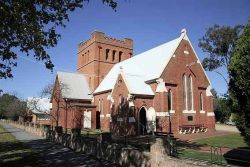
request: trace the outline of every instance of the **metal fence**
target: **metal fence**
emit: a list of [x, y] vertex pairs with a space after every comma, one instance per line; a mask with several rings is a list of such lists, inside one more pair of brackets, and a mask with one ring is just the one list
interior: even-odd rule
[[[245, 148], [237, 148], [231, 149], [233, 148], [219, 147], [213, 146], [209, 146], [207, 147], [211, 149], [204, 152], [198, 151], [194, 149], [188, 149], [187, 154], [189, 150], [190, 151], [190, 156], [184, 154], [183, 155], [181, 150], [183, 149], [187, 149], [188, 148], [178, 147], [177, 152], [178, 157], [180, 158], [189, 159], [197, 161], [200, 161], [201, 163], [208, 164], [215, 164], [223, 166], [233, 165], [240, 166], [250, 166], [250, 149], [249, 147]], [[191, 155], [195, 153], [196, 151], [196, 154], [203, 154], [204, 156], [195, 157]], [[225, 150], [223, 154], [223, 149], [226, 150], [224, 149], [228, 150], [226, 152]], [[206, 155], [207, 153], [207, 157]]]

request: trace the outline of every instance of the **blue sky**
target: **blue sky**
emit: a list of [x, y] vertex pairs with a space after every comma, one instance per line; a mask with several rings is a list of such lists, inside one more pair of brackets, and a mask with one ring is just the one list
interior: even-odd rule
[[[90, 3], [70, 14], [70, 21], [66, 23], [66, 28], [57, 28], [62, 36], [58, 45], [54, 48], [48, 50], [52, 58], [55, 68], [53, 73], [46, 69], [41, 62], [36, 62], [32, 57], [18, 58], [18, 67], [13, 70], [14, 79], [0, 80], [0, 88], [7, 92], [17, 92], [19, 97], [24, 98], [31, 96], [38, 96], [43, 87], [54, 80], [57, 71], [64, 71], [75, 72], [77, 63], [77, 46], [80, 42], [89, 38], [91, 33], [95, 30], [104, 31], [106, 35], [117, 38], [124, 38], [126, 37], [134, 39], [134, 55], [142, 52], [173, 39], [178, 37], [182, 28], [186, 28], [189, 37], [201, 61], [207, 55], [198, 46], [198, 39], [204, 35], [207, 28], [215, 24], [224, 25], [246, 24], [250, 16], [250, 1], [248, 0], [182, 0], [124, 0], [118, 0], [118, 7], [116, 13], [110, 8], [102, 4], [100, 0], [90, 0]], [[227, 89], [225, 81], [215, 73], [211, 72], [207, 72], [212, 84], [216, 91], [221, 94], [226, 93]], [[220, 70], [225, 73], [224, 69]]]

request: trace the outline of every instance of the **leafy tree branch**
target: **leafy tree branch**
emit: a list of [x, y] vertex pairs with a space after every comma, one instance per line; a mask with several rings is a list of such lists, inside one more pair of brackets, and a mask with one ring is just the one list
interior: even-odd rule
[[[59, 1], [49, 0], [8, 0], [4, 1], [0, 1], [0, 21], [1, 19], [0, 28], [0, 79], [13, 78], [12, 68], [17, 66], [17, 61], [20, 51], [28, 56], [32, 55], [36, 60], [44, 62], [46, 69], [53, 70], [54, 65], [51, 60], [51, 56], [48, 54], [46, 50], [56, 46], [61, 36], [56, 29], [58, 27], [66, 27], [65, 22], [69, 20], [69, 13], [74, 11], [75, 9], [83, 7], [84, 2], [88, 2], [91, 0], [63, 0]], [[111, 8], [115, 10], [117, 6], [117, 2], [113, 0], [101, 0], [103, 4], [110, 6]]]
[[226, 83], [228, 84], [228, 81], [227, 81], [225, 76], [217, 70], [217, 69], [221, 67], [225, 67], [228, 73], [228, 67], [231, 60], [232, 53], [234, 52], [235, 46], [244, 26], [240, 25], [237, 25], [233, 27], [228, 26], [224, 26], [214, 25], [213, 27], [209, 27], [206, 32], [204, 36], [200, 39], [199, 40], [199, 46], [204, 52], [208, 53], [208, 56], [203, 60], [202, 64], [205, 70], [209, 71], [213, 71], [222, 76]]

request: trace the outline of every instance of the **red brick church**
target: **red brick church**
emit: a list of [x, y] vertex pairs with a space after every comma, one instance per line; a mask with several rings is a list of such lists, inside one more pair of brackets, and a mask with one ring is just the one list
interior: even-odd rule
[[53, 116], [51, 123], [54, 127], [57, 123], [65, 129], [80, 128], [88, 128], [99, 129], [110, 132], [117, 135], [139, 135], [154, 132], [160, 132], [187, 133], [192, 131], [192, 133], [210, 130], [214, 130], [215, 124], [213, 108], [213, 97], [210, 90], [211, 84], [187, 35], [185, 29], [183, 29], [180, 36], [173, 40], [163, 44], [137, 55], [133, 56], [133, 41], [127, 38], [120, 40], [108, 37], [103, 32], [93, 32], [90, 39], [79, 44], [78, 49], [78, 54], [77, 73], [58, 72], [55, 83], [54, 92], [54, 96], [52, 96], [52, 110]]

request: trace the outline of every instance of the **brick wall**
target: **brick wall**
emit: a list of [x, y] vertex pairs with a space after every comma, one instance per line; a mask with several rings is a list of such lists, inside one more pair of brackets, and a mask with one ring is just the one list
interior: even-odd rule
[[[176, 125], [181, 126], [179, 125], [196, 124], [203, 124], [207, 126], [212, 129], [214, 128], [214, 117], [208, 117], [206, 112], [213, 112], [212, 103], [212, 97], [206, 96], [206, 88], [210, 85], [203, 70], [200, 63], [197, 63], [197, 59], [188, 41], [183, 40], [180, 44], [176, 51], [174, 55], [171, 59], [161, 76], [166, 83], [168, 89], [173, 90], [173, 109], [175, 110], [175, 114], [176, 120], [172, 120], [175, 121], [173, 129], [175, 131], [179, 128], [175, 126]], [[183, 113], [183, 82], [182, 78], [185, 73], [187, 80], [187, 113]], [[192, 78], [193, 86], [193, 110], [197, 113], [188, 112], [191, 110], [189, 105], [190, 103], [190, 98], [188, 90], [189, 86], [188, 78], [191, 74]], [[200, 113], [201, 109], [200, 102], [200, 93], [202, 93], [204, 101], [203, 106], [205, 113]], [[188, 121], [188, 116], [193, 116], [193, 121]], [[189, 65], [189, 67], [186, 66]]]
[[[105, 36], [105, 34], [101, 32], [93, 32], [90, 39], [84, 42], [79, 44], [78, 51], [78, 58], [77, 69], [79, 73], [82, 73], [86, 75], [89, 81], [90, 87], [92, 91], [93, 89], [93, 92], [113, 66], [115, 64], [132, 57], [133, 51], [133, 41], [130, 39], [126, 38], [122, 40], [120, 40], [112, 38]], [[108, 54], [107, 50], [109, 50]], [[120, 61], [119, 59], [120, 56]]]
[[[58, 121], [58, 126], [62, 126], [65, 129], [79, 128], [83, 128], [84, 111], [90, 111], [91, 113], [91, 128], [96, 128], [96, 109], [95, 105], [92, 104], [91, 101], [78, 100], [64, 99], [61, 96], [60, 87], [59, 89], [60, 83], [59, 85], [57, 78], [56, 81], [56, 85], [55, 83], [54, 93], [52, 97], [52, 109], [51, 124], [52, 126], [56, 126], [56, 122]], [[57, 113], [57, 109], [59, 108], [58, 115]]]
[[[191, 47], [187, 41], [183, 40], [180, 44], [176, 51], [174, 55], [163, 72], [161, 77], [165, 83], [167, 91], [171, 89], [172, 95], [172, 111], [170, 115], [171, 126], [172, 132], [177, 132], [181, 125], [199, 124], [203, 124], [209, 128], [210, 130], [214, 129], [214, 116], [207, 116], [207, 112], [213, 112], [212, 101], [212, 96], [206, 96], [206, 88], [210, 85], [203, 70], [200, 63], [198, 63], [197, 58]], [[149, 83], [152, 89], [155, 93], [154, 97], [137, 96], [134, 100], [135, 110], [135, 117], [138, 122], [139, 112], [142, 106], [148, 109], [152, 106], [156, 112], [167, 112], [169, 111], [168, 107], [167, 92], [156, 92], [157, 82], [153, 81]], [[119, 94], [126, 98], [128, 95], [128, 91], [126, 86], [120, 74], [118, 79], [123, 81], [121, 85], [119, 86], [116, 84], [112, 93], [112, 96], [114, 100], [114, 105], [115, 109], [114, 112], [117, 112], [116, 106], [118, 106]], [[156, 121], [157, 123], [156, 131], [169, 132], [169, 116], [159, 116]], [[185, 73], [186, 77], [187, 93], [187, 111], [183, 114], [183, 81], [182, 77]], [[193, 90], [193, 108], [192, 112], [189, 103], [190, 105], [190, 95], [188, 91], [190, 86], [188, 80], [189, 76], [192, 76]], [[136, 123], [131, 127], [134, 134], [138, 134], [138, 123]], [[200, 96], [201, 92], [203, 97], [203, 111], [201, 112], [200, 100]], [[105, 99], [109, 93], [101, 94], [95, 96], [97, 97], [102, 97]], [[105, 102], [106, 107], [107, 111], [111, 104]], [[113, 126], [118, 126], [119, 122], [112, 122]], [[193, 120], [187, 120], [191, 116]]]
[[[191, 46], [188, 41], [183, 40], [177, 49], [161, 75], [161, 77], [165, 83], [166, 89], [167, 91], [171, 90], [172, 94], [172, 109], [170, 115], [171, 126], [172, 132], [177, 132], [180, 125], [195, 124], [203, 124], [211, 130], [214, 129], [214, 116], [211, 115], [213, 108], [212, 97], [206, 95], [206, 90], [210, 83], [209, 82]], [[127, 99], [129, 93], [121, 74], [117, 79], [122, 81], [119, 86], [117, 82], [111, 94], [111, 91], [94, 95], [94, 102], [92, 103], [92, 107], [97, 106], [92, 112], [92, 118], [93, 118], [91, 127], [94, 128], [100, 123], [100, 128], [106, 131], [110, 131], [120, 134], [125, 133], [124, 127], [129, 128], [129, 135], [139, 134], [138, 122], [140, 110], [143, 106], [147, 110], [152, 107], [158, 115], [163, 114], [169, 111], [168, 104], [168, 92], [156, 92], [157, 84], [156, 79], [147, 84], [149, 84], [155, 93], [155, 96], [140, 96], [136, 95], [133, 101], [134, 107], [129, 109]], [[129, 39], [119, 40], [106, 37], [102, 32], [94, 32], [89, 40], [83, 43], [79, 44], [78, 53], [78, 63], [77, 68], [79, 73], [85, 74], [88, 79], [92, 91], [97, 87], [113, 66], [115, 64], [119, 62], [119, 52], [122, 52], [122, 57], [121, 61], [130, 58], [132, 55], [133, 49], [133, 41]], [[74, 121], [75, 117], [80, 117], [85, 108], [83, 107], [76, 107], [71, 109], [68, 114], [67, 128], [72, 128], [76, 126]], [[157, 116], [157, 126], [156, 130], [159, 131], [168, 132], [170, 123], [168, 116]], [[187, 95], [187, 108], [185, 112], [183, 106], [183, 75], [186, 75]], [[190, 105], [189, 82], [189, 76], [192, 76], [193, 94], [193, 110], [191, 111]], [[116, 121], [120, 118], [124, 118], [127, 113], [131, 116], [135, 117], [136, 123], [128, 123], [127, 119], [122, 121]], [[120, 94], [124, 99], [123, 106], [124, 112], [119, 113], [119, 98]], [[203, 97], [203, 109], [201, 112], [200, 97], [201, 93]], [[66, 126], [63, 118], [59, 123], [62, 126]], [[112, 104], [108, 96], [112, 96], [114, 103]], [[62, 117], [66, 117], [65, 113], [62, 109]], [[106, 55], [106, 49], [110, 49], [108, 55]], [[113, 51], [116, 51], [114, 57], [114, 61], [113, 58]], [[99, 121], [95, 116], [100, 115]], [[187, 119], [192, 117], [192, 121]], [[79, 122], [80, 126], [82, 126], [82, 122]]]
[[108, 92], [94, 96], [94, 103], [96, 107], [96, 111], [99, 112], [100, 116], [99, 121], [100, 119], [100, 128], [106, 131], [109, 131], [110, 129], [110, 121], [111, 107], [110, 109], [111, 104], [110, 100], [107, 99], [107, 98], [110, 93], [111, 92]]

